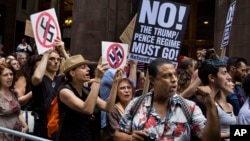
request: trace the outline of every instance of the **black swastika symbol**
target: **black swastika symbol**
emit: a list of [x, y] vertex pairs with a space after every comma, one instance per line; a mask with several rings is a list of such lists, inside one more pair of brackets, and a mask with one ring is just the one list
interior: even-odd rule
[[111, 60], [113, 65], [116, 66], [117, 66], [117, 63], [120, 63], [121, 59], [122, 61], [123, 56], [122, 51], [116, 46], [113, 51], [109, 54], [109, 56]]
[[[51, 25], [48, 21], [46, 23], [43, 17], [42, 19], [41, 23], [41, 27], [44, 29], [44, 33], [43, 36], [47, 41], [52, 42], [54, 34], [55, 33], [51, 32], [51, 30], [49, 29], [53, 28], [51, 29], [55, 29], [55, 26]], [[50, 36], [48, 36], [49, 33]]]

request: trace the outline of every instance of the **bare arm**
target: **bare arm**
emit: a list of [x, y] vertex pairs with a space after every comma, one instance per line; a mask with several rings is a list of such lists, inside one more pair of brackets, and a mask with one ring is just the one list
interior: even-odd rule
[[118, 84], [121, 79], [122, 79], [122, 74], [123, 76], [124, 71], [120, 69], [120, 70], [117, 71], [114, 77], [113, 83], [111, 89], [109, 96], [108, 101], [106, 102], [100, 98], [98, 96], [97, 103], [97, 107], [98, 107], [103, 110], [107, 112], [111, 112], [115, 103], [115, 101], [117, 94]]
[[211, 106], [208, 108], [207, 106], [207, 120], [203, 135], [202, 136], [202, 141], [212, 141], [210, 140], [216, 141], [220, 141], [220, 124], [218, 115], [217, 111], [216, 106]]
[[201, 83], [201, 81], [199, 77], [198, 77], [194, 80], [195, 81], [191, 83], [180, 95], [188, 99], [189, 98], [194, 95], [195, 91], [197, 88]]
[[25, 95], [26, 87], [25, 89], [26, 85], [26, 78], [24, 76], [20, 76], [16, 82], [15, 83], [14, 88], [17, 93], [18, 97], [19, 104], [22, 106], [28, 103], [29, 101], [32, 97], [32, 93], [31, 91], [26, 94]]
[[203, 96], [203, 101], [205, 105], [207, 110], [206, 113], [207, 119], [204, 131], [201, 137], [202, 141], [212, 141], [210, 140], [216, 141], [220, 141], [220, 123], [218, 114], [216, 106], [214, 100], [213, 95], [214, 95], [213, 91], [208, 87], [210, 86], [200, 86], [198, 89], [198, 94], [202, 96]]
[[19, 113], [18, 118], [22, 126], [22, 131], [23, 133], [27, 133], [28, 131], [28, 126], [25, 121], [24, 117], [23, 116], [21, 111], [20, 114]]
[[133, 60], [131, 60], [129, 61], [130, 67], [129, 74], [128, 78], [136, 83], [137, 79], [136, 73], [137, 71], [137, 62]]
[[26, 78], [24, 76], [20, 76], [17, 80], [14, 85], [14, 88], [17, 93], [18, 97], [24, 96], [25, 95], [26, 87], [25, 89], [26, 85]]
[[19, 104], [22, 106], [26, 105], [31, 99], [32, 97], [32, 91], [30, 91], [30, 92], [22, 96], [18, 97]]
[[220, 135], [221, 135], [221, 139], [229, 139], [230, 137], [230, 132], [221, 132]]
[[35, 70], [33, 75], [32, 78], [32, 84], [36, 86], [41, 83], [43, 78], [46, 71], [47, 63], [49, 58], [49, 54], [50, 54], [52, 50], [49, 50], [45, 52], [39, 64]]
[[57, 49], [58, 49], [65, 59], [68, 59], [69, 57], [65, 49], [64, 42], [58, 37], [57, 39], [56, 37], [54, 44]]
[[132, 141], [132, 135], [128, 134], [124, 132], [122, 132], [118, 130], [116, 130], [114, 134], [114, 139], [113, 137], [114, 141]]
[[62, 89], [59, 93], [59, 97], [62, 102], [72, 109], [76, 111], [81, 112], [85, 114], [90, 115], [92, 114], [96, 103], [96, 100], [98, 96], [100, 85], [98, 82], [93, 82], [92, 88], [93, 88], [90, 92], [86, 100], [84, 101], [83, 101], [79, 98], [70, 90], [66, 88]]
[[89, 115], [91, 115], [93, 112], [96, 105], [97, 100], [99, 92], [100, 86], [100, 80], [105, 70], [106, 72], [107, 68], [107, 64], [102, 64], [104, 65], [98, 65], [96, 72], [97, 72], [96, 75], [95, 80], [92, 85], [91, 91], [90, 91], [86, 100], [84, 101], [83, 101], [76, 96], [75, 95], [71, 90], [67, 89], [62, 89], [59, 93], [59, 97], [61, 101], [72, 109], [86, 114]]
[[141, 130], [136, 130], [134, 131], [130, 134], [123, 132], [122, 132], [118, 130], [116, 130], [114, 134], [114, 141], [144, 141], [144, 139], [147, 135], [147, 133], [145, 131]]

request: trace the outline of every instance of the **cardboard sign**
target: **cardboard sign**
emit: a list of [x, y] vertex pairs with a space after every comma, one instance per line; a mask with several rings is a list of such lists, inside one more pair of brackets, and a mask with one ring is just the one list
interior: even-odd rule
[[34, 14], [33, 14], [30, 16], [35, 39], [37, 48], [39, 54], [43, 54], [46, 51], [50, 49], [54, 46], [54, 40], [58, 37], [62, 38], [61, 37], [61, 33], [57, 18], [54, 8], [47, 10]]
[[138, 62], [149, 63], [153, 60], [157, 58], [165, 58], [172, 61], [175, 64], [177, 64], [177, 60], [181, 47], [181, 41], [183, 40], [185, 28], [187, 23], [189, 9], [188, 5], [177, 3], [171, 1], [161, 0], [141, 0], [140, 6], [132, 40], [132, 44], [130, 50], [129, 59], [133, 60], [137, 60]]
[[110, 68], [117, 69], [124, 67], [126, 65], [127, 57], [128, 48], [128, 44], [124, 44], [113, 42], [102, 41], [102, 63], [106, 63], [108, 62]]
[[120, 37], [120, 40], [124, 43], [128, 44], [129, 49], [127, 50], [130, 50], [131, 44], [132, 39], [135, 25], [137, 14], [136, 14], [130, 22], [129, 24], [123, 32]]
[[26, 20], [25, 29], [25, 34], [24, 32], [25, 35], [30, 37], [33, 38], [34, 38], [34, 36], [32, 28], [31, 21], [30, 20]]

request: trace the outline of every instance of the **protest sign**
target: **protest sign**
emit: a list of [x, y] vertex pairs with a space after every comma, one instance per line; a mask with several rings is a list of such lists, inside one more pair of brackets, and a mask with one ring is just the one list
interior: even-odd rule
[[32, 28], [31, 21], [30, 20], [26, 20], [25, 29], [25, 35], [30, 37], [34, 38], [34, 36]]
[[133, 35], [135, 23], [136, 21], [137, 13], [130, 22], [129, 24], [123, 32], [120, 37], [120, 40], [124, 43], [128, 44], [128, 48], [130, 48], [127, 50], [130, 50], [131, 43]]
[[181, 47], [181, 41], [183, 40], [184, 34], [185, 29], [188, 17], [189, 6], [184, 4], [172, 2], [173, 1], [159, 0], [141, 0], [140, 6], [137, 18], [133, 36], [132, 43], [129, 54], [129, 59], [134, 60], [141, 62], [148, 63], [152, 60], [159, 58], [165, 58], [172, 61], [175, 64], [177, 64], [177, 60]]
[[57, 18], [54, 8], [47, 10], [34, 14], [33, 14], [30, 16], [35, 39], [37, 48], [39, 54], [43, 54], [46, 51], [50, 49], [54, 46], [54, 40], [58, 37], [62, 38], [61, 37], [61, 34], [60, 29]]
[[128, 51], [128, 46], [129, 45], [120, 43], [112, 42], [102, 41], [102, 63], [108, 63], [110, 68], [117, 69], [124, 67], [126, 64], [127, 57]]
[[231, 3], [227, 13], [226, 21], [224, 31], [222, 40], [221, 44], [221, 48], [219, 49], [222, 49], [227, 46], [228, 46], [229, 42], [231, 27], [233, 19], [235, 8], [236, 4], [236, 0], [235, 1]]

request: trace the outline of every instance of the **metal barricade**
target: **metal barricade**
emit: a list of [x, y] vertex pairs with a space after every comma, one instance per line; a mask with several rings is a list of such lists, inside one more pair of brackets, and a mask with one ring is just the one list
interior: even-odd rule
[[[30, 135], [26, 133], [19, 132], [15, 130], [7, 129], [9, 128], [0, 127], [0, 134], [6, 133], [11, 134], [14, 136], [19, 137], [26, 139], [27, 139], [35, 141], [53, 141], [51, 140], [50, 140], [43, 138], [32, 135]], [[2, 140], [4, 141], [4, 139]]]

